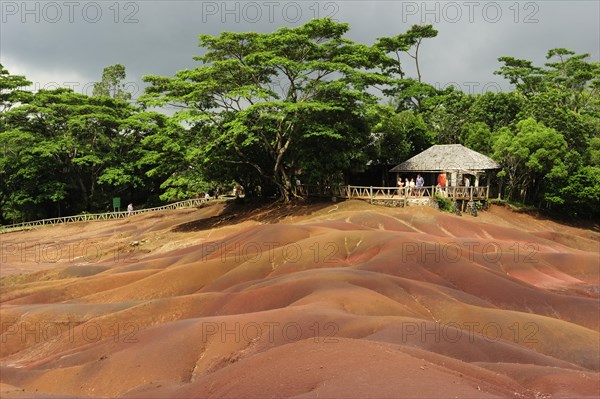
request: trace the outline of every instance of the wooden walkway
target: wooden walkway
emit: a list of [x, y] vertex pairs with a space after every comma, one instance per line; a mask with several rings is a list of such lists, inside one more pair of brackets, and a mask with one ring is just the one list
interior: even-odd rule
[[388, 206], [429, 205], [434, 205], [434, 196], [436, 193], [455, 201], [487, 200], [489, 197], [489, 186], [475, 187], [449, 187], [443, 188], [435, 186], [426, 186], [421, 188], [421, 190], [406, 188], [399, 189], [395, 187], [337, 186], [301, 185], [296, 188], [297, 195], [311, 197], [333, 197], [345, 199], [356, 199], [369, 201], [370, 203]]
[[207, 201], [206, 199], [202, 198], [200, 199], [191, 199], [174, 203], [167, 205], [158, 207], [135, 210], [131, 212], [126, 211], [91, 214], [84, 214], [39, 220], [8, 225], [0, 226], [0, 234], [29, 229], [40, 226], [79, 222], [83, 221], [106, 220], [125, 218], [130, 215], [134, 215], [151, 212], [190, 207], [197, 207]]
[[[388, 206], [435, 205], [434, 194], [438, 193], [455, 201], [487, 200], [489, 196], [489, 186], [475, 187], [453, 187], [441, 188], [434, 186], [426, 186], [420, 190], [407, 188], [399, 189], [394, 187], [338, 186], [306, 185], [298, 185], [295, 194], [306, 197], [334, 197], [344, 199], [353, 199], [366, 200], [373, 204]], [[132, 215], [165, 210], [199, 206], [208, 200], [202, 198], [182, 201], [163, 206], [132, 211], [111, 212], [94, 214], [85, 214], [46, 219], [0, 226], [0, 234], [29, 229], [40, 226], [86, 221], [120, 219]]]

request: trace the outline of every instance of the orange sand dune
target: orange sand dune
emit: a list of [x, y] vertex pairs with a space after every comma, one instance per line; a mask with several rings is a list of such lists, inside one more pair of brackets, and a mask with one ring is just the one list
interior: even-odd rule
[[445, 214], [429, 208], [391, 209], [350, 201], [341, 203], [257, 208], [220, 203], [199, 208], [136, 216], [123, 220], [55, 226], [1, 236], [0, 301], [0, 396], [10, 398], [91, 397], [171, 398], [228, 397], [503, 397], [600, 397], [600, 233], [521, 215], [511, 216], [506, 209], [494, 208], [477, 218]]

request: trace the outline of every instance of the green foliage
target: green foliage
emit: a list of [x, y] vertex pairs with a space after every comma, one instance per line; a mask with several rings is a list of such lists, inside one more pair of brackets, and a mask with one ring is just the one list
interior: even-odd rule
[[435, 193], [434, 196], [435, 200], [437, 203], [440, 210], [446, 212], [454, 212], [454, 204], [452, 200], [447, 197], [443, 196], [439, 193]]
[[424, 39], [437, 37], [438, 31], [431, 25], [414, 25], [406, 32], [393, 37], [388, 37], [378, 38], [375, 47], [385, 53], [387, 57], [382, 64], [384, 74], [389, 76], [398, 75], [402, 81], [405, 77], [406, 73], [401, 60], [405, 54], [414, 60], [417, 73], [417, 81], [421, 82], [422, 79], [419, 62], [419, 53], [420, 47]]
[[589, 146], [587, 150], [588, 154], [587, 155], [588, 161], [590, 166], [600, 167], [600, 137], [595, 137], [589, 140]]
[[504, 64], [499, 70], [493, 73], [496, 74], [501, 75], [517, 88], [518, 91], [529, 97], [534, 95], [543, 90], [544, 84], [544, 72], [542, 68], [534, 66], [532, 62], [527, 60], [516, 59], [513, 57], [505, 56], [497, 59]]
[[123, 81], [126, 77], [125, 67], [120, 64], [116, 64], [104, 68], [100, 82], [94, 84], [93, 91], [93, 96], [105, 96], [123, 100], [131, 100], [131, 94], [125, 90], [125, 85]]
[[136, 169], [135, 162], [139, 142], [150, 130], [150, 123], [141, 119], [143, 114], [124, 101], [107, 97], [91, 97], [75, 93], [69, 89], [57, 89], [49, 91], [43, 90], [29, 96], [27, 101], [11, 108], [3, 114], [4, 131], [0, 131], [0, 147], [3, 151], [0, 160], [1, 181], [0, 185], [2, 218], [13, 221], [50, 217], [87, 211], [109, 209], [111, 197], [137, 186], [144, 186], [144, 192], [154, 185]]
[[26, 79], [25, 76], [17, 75], [12, 75], [0, 63], [0, 111], [4, 112], [11, 108], [15, 104], [26, 101], [30, 97], [30, 93], [23, 90], [32, 83]]
[[516, 85], [517, 91], [526, 97], [518, 116], [519, 120], [531, 117], [562, 133], [570, 149], [574, 150], [583, 155], [586, 150], [588, 141], [594, 134], [598, 136], [600, 129], [600, 62], [588, 62], [589, 54], [576, 55], [570, 50], [559, 48], [548, 51], [547, 59], [555, 61], [544, 64], [547, 68], [535, 67], [530, 61], [516, 60], [511, 57], [502, 57], [498, 59], [506, 64], [496, 73], [504, 76], [512, 83]]
[[[249, 169], [244, 179], [248, 182], [264, 180], [277, 186], [282, 199], [289, 200], [293, 194], [294, 175], [300, 171], [310, 169], [310, 176], [316, 179], [344, 169], [361, 158], [360, 151], [368, 142], [368, 130], [364, 121], [369, 105], [376, 103], [376, 98], [365, 89], [384, 80], [378, 75], [370, 72], [380, 57], [380, 52], [343, 38], [348, 29], [347, 24], [340, 24], [327, 19], [314, 20], [298, 28], [282, 28], [269, 34], [224, 32], [218, 37], [200, 34], [200, 44], [208, 51], [202, 56], [195, 58], [204, 64], [192, 70], [179, 71], [174, 79], [147, 75], [144, 79], [151, 84], [142, 100], [145, 104], [160, 105], [170, 102], [179, 104], [187, 109], [175, 117], [195, 127], [210, 126], [206, 143], [198, 158], [217, 164], [223, 171], [233, 165], [242, 165]], [[200, 166], [202, 173], [210, 174], [204, 161]]]
[[433, 95], [424, 102], [426, 110], [424, 113], [424, 118], [427, 122], [429, 128], [435, 136], [437, 140], [437, 144], [455, 144], [460, 142], [461, 134], [464, 124], [468, 122], [470, 118], [470, 112], [473, 102], [473, 97], [465, 94], [451, 87], [443, 91]]
[[[503, 165], [495, 180], [508, 201], [578, 216], [598, 216], [600, 169], [600, 63], [590, 61], [590, 56], [561, 48], [549, 50], [545, 66], [512, 57], [500, 57], [501, 67], [497, 72], [516, 87], [512, 92], [471, 95], [451, 87], [441, 90], [423, 81], [419, 55], [423, 42], [439, 34], [431, 25], [416, 25], [396, 36], [380, 38], [371, 47], [345, 38], [350, 26], [327, 19], [315, 19], [304, 25], [268, 33], [222, 33], [218, 36], [199, 35], [204, 51], [196, 68], [178, 71], [173, 77], [145, 76], [150, 85], [139, 101], [142, 109], [127, 103], [131, 95], [125, 91], [125, 66], [118, 64], [106, 67], [91, 97], [63, 89], [30, 93], [23, 89], [31, 84], [24, 76], [12, 75], [0, 66], [0, 223], [109, 209], [112, 196], [120, 196], [137, 203], [171, 201], [242, 184], [250, 197], [260, 185], [263, 194], [275, 190], [284, 201], [292, 199], [297, 179], [304, 183], [341, 184], [347, 171], [361, 170], [366, 164], [393, 165], [435, 144], [460, 143], [496, 159]], [[180, 110], [171, 116], [148, 111], [146, 107], [174, 105]], [[451, 202], [436, 195], [441, 209], [454, 210]], [[383, 106], [379, 92], [387, 97], [388, 106]], [[415, 76], [407, 76], [414, 64]]]
[[476, 122], [474, 123], [466, 123], [462, 129], [462, 141], [465, 146], [486, 155], [491, 154], [492, 144], [492, 134], [488, 125], [482, 122]]
[[526, 118], [531, 117], [542, 122], [547, 126], [555, 129], [563, 134], [570, 150], [572, 149], [583, 155], [588, 147], [588, 143], [592, 134], [600, 132], [600, 120], [598, 117], [568, 109], [564, 103], [567, 101], [568, 93], [562, 92], [556, 89], [553, 89], [546, 92], [541, 93], [528, 101], [523, 107], [520, 113], [520, 117]]
[[[588, 209], [586, 204], [593, 203], [594, 195], [576, 194], [578, 190], [595, 192], [594, 183], [587, 166], [597, 166], [600, 131], [600, 62], [588, 62], [589, 54], [576, 54], [570, 50], [560, 48], [549, 50], [544, 68], [535, 66], [529, 61], [505, 57], [499, 59], [505, 65], [496, 73], [502, 75], [515, 85], [517, 92], [504, 95], [507, 100], [512, 95], [515, 100], [504, 104], [513, 104], [497, 113], [492, 112], [497, 106], [483, 108], [483, 112], [474, 110], [478, 120], [485, 121], [491, 127], [494, 157], [502, 162], [504, 169], [497, 175], [508, 180], [507, 190], [508, 198], [550, 207], [555, 210], [566, 211], [573, 214], [575, 208]], [[497, 114], [504, 115], [503, 123], [495, 124], [485, 118], [486, 113], [497, 119]], [[575, 182], [585, 182], [590, 184], [590, 188], [584, 190], [583, 186], [573, 189]]]
[[529, 199], [536, 199], [544, 183], [548, 180], [562, 177], [567, 173], [564, 162], [567, 151], [566, 142], [561, 134], [552, 129], [547, 127], [531, 118], [518, 122], [514, 131], [508, 128], [503, 128], [498, 131], [493, 146], [493, 156], [503, 167], [501, 177], [506, 176], [508, 180], [508, 198], [512, 198], [515, 193], [520, 189], [519, 195], [523, 202]]
[[426, 124], [421, 115], [408, 110], [396, 113], [389, 107], [381, 107], [378, 111], [374, 119], [372, 129], [372, 139], [370, 144], [366, 151], [369, 155], [370, 159], [379, 164], [388, 165], [396, 163], [400, 159], [406, 159], [428, 148], [433, 144], [434, 140], [432, 133], [428, 131]]
[[597, 117], [599, 109], [598, 106], [600, 83], [600, 62], [587, 62], [591, 54], [581, 54], [577, 55], [572, 51], [562, 48], [557, 48], [549, 51], [546, 59], [555, 61], [544, 64], [549, 68], [545, 72], [545, 79], [548, 83], [548, 86], [557, 90], [562, 93], [566, 94], [561, 105], [567, 109], [574, 112], [587, 111], [595, 112]]
[[469, 119], [473, 122], [481, 122], [486, 124], [491, 131], [496, 131], [503, 127], [507, 127], [515, 122], [524, 105], [525, 99], [523, 96], [516, 92], [502, 93], [487, 92], [487, 93], [475, 96], [474, 102], [469, 110]]
[[571, 176], [559, 180], [556, 185], [554, 183], [545, 195], [545, 200], [558, 210], [571, 215], [588, 218], [600, 217], [600, 167], [590, 166], [584, 166]]

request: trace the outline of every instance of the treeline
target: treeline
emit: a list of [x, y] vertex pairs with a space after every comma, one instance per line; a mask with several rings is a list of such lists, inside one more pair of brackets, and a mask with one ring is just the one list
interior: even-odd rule
[[[111, 198], [117, 196], [137, 204], [154, 205], [241, 183], [249, 195], [268, 195], [270, 190], [283, 201], [292, 201], [297, 178], [304, 183], [342, 184], [347, 173], [369, 164], [394, 165], [434, 144], [460, 143], [497, 160], [503, 167], [495, 179], [504, 197], [552, 211], [587, 217], [600, 216], [600, 64], [566, 49], [550, 49], [544, 67], [525, 60], [501, 56], [499, 73], [513, 85], [514, 91], [473, 95], [451, 88], [437, 89], [423, 80], [418, 53], [424, 40], [435, 38], [438, 32], [430, 25], [414, 27], [395, 37], [380, 38], [371, 46], [344, 39], [348, 25], [321, 18], [296, 28], [282, 28], [270, 34], [226, 32], [217, 37], [200, 35], [200, 44], [205, 50], [196, 69], [179, 71], [174, 77], [145, 76], [150, 85], [136, 103], [131, 103], [123, 87], [125, 68], [119, 64], [106, 68], [91, 97], [67, 89], [23, 91], [30, 84], [24, 76], [12, 75], [0, 66], [0, 223], [111, 209]], [[171, 116], [149, 110], [167, 106], [178, 110]], [[415, 76], [407, 76], [406, 64], [414, 65]]]

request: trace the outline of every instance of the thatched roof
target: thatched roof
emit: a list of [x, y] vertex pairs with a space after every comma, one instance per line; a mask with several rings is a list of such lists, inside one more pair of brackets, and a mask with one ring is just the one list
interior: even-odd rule
[[404, 172], [408, 171], [415, 172], [433, 172], [456, 171], [470, 172], [481, 171], [500, 168], [499, 164], [491, 158], [458, 144], [450, 145], [435, 145], [391, 169], [390, 172]]

